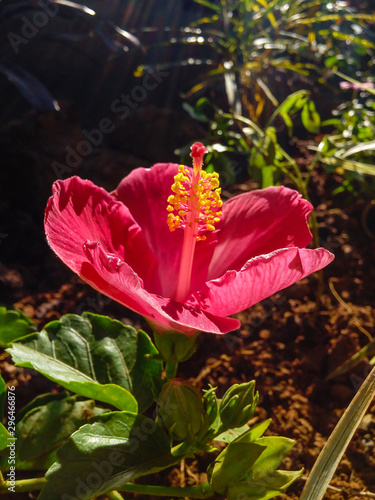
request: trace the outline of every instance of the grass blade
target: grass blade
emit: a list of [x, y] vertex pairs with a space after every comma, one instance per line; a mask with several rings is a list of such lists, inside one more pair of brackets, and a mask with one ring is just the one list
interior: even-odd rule
[[345, 450], [371, 402], [375, 394], [375, 366], [365, 380], [333, 431], [326, 444], [320, 454], [309, 476], [302, 493], [300, 500], [321, 500], [325, 493], [329, 483]]

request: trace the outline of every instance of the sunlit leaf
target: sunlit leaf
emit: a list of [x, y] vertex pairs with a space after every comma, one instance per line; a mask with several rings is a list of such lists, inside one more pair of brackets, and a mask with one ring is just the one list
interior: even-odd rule
[[151, 474], [176, 463], [179, 459], [171, 455], [169, 439], [162, 429], [151, 419], [128, 412], [113, 412], [102, 416], [93, 424], [85, 425], [71, 436], [67, 443], [60, 448], [57, 453], [58, 459], [46, 474], [47, 482], [37, 500], [61, 500], [64, 496], [86, 500], [90, 499], [111, 490], [120, 488], [123, 484], [145, 474]]
[[[56, 460], [56, 451], [70, 436], [74, 432], [91, 419], [103, 414], [105, 410], [95, 407], [95, 403], [91, 400], [85, 401], [77, 401], [76, 397], [67, 396], [47, 403], [38, 404], [28, 411], [16, 425], [17, 450], [16, 469], [45, 469], [51, 466]], [[6, 460], [2, 467], [4, 470], [8, 469]]]
[[375, 166], [368, 164], [355, 161], [348, 160], [334, 157], [324, 157], [320, 159], [324, 163], [329, 165], [333, 165], [337, 168], [342, 168], [353, 172], [357, 172], [362, 174], [374, 176], [375, 174]]
[[82, 396], [107, 403], [119, 409], [131, 409], [131, 411], [138, 411], [137, 403], [134, 397], [126, 389], [114, 384], [100, 384], [88, 376], [76, 369], [52, 357], [37, 351], [23, 344], [13, 344], [13, 347], [6, 350], [11, 354], [16, 365], [34, 369], [42, 374], [54, 382], [58, 383], [65, 388], [73, 392]]
[[24, 315], [21, 311], [13, 310], [8, 310], [4, 307], [0, 307], [0, 345], [2, 347], [36, 331], [36, 326], [31, 319]]
[[346, 152], [341, 155], [342, 158], [345, 158], [354, 154], [365, 151], [371, 151], [375, 150], [375, 140], [364, 143], [359, 144], [345, 151]]
[[316, 109], [314, 102], [310, 99], [306, 102], [305, 102], [302, 108], [301, 115], [302, 122], [307, 131], [314, 134], [319, 132], [321, 123], [320, 116]]
[[[24, 345], [58, 361], [64, 363], [67, 368], [76, 369], [80, 374], [99, 384], [115, 384], [132, 393], [138, 401], [141, 412], [153, 402], [153, 379], [160, 378], [162, 367], [162, 362], [151, 358], [158, 352], [146, 333], [139, 331], [116, 320], [103, 316], [84, 312], [81, 316], [70, 314], [63, 316], [60, 320], [49, 322], [41, 332], [30, 337], [23, 341]], [[129, 409], [123, 406], [119, 409]]]

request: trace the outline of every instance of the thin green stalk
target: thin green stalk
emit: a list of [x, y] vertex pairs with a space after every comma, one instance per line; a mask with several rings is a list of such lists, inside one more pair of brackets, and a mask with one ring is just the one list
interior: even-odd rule
[[305, 198], [308, 199], [306, 186], [300, 170], [297, 164], [289, 154], [279, 145], [278, 144], [278, 149], [293, 168], [297, 181], [295, 183], [298, 189]]
[[165, 367], [165, 381], [169, 380], [170, 379], [175, 378], [177, 371], [178, 366], [178, 362], [167, 361]]
[[150, 495], [164, 496], [178, 498], [204, 499], [212, 497], [214, 493], [212, 486], [207, 483], [191, 487], [169, 487], [150, 485], [146, 485], [129, 483], [119, 488], [122, 491]]
[[46, 478], [31, 478], [33, 479], [28, 479], [12, 481], [5, 480], [0, 486], [0, 494], [9, 494], [12, 490], [7, 489], [13, 486], [16, 493], [25, 492], [37, 491], [42, 489], [46, 482]]
[[106, 493], [106, 496], [111, 500], [124, 500], [123, 496], [121, 494], [116, 491], [113, 491]]

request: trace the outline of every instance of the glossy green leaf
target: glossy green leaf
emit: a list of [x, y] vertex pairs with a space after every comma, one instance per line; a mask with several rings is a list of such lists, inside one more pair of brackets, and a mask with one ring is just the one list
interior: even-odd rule
[[245, 425], [239, 428], [234, 429], [230, 429], [222, 433], [213, 439], [216, 441], [227, 443], [229, 443], [233, 441], [240, 436], [246, 432], [250, 429], [248, 424]]
[[51, 466], [56, 460], [56, 451], [70, 436], [74, 432], [91, 419], [103, 414], [106, 410], [95, 407], [94, 400], [77, 401], [77, 397], [73, 396], [68, 396], [63, 399], [54, 401], [34, 407], [17, 423], [16, 427], [17, 449], [17, 456], [16, 467], [20, 469], [45, 469]]
[[0, 307], [0, 345], [2, 347], [36, 331], [36, 327], [34, 323], [26, 316], [20, 311], [14, 310], [8, 310], [4, 307]]
[[[100, 384], [115, 384], [132, 393], [137, 400], [141, 411], [149, 407], [153, 400], [153, 379], [161, 378], [162, 362], [151, 357], [159, 353], [145, 332], [139, 331], [116, 320], [103, 316], [90, 313], [84, 313], [80, 316], [70, 314], [62, 316], [60, 320], [51, 322], [40, 332], [25, 340], [23, 344], [39, 352], [56, 359], [73, 368]], [[120, 407], [131, 411], [135, 409]]]
[[283, 493], [289, 485], [301, 476], [304, 470], [296, 471], [282, 471], [276, 470], [294, 444], [293, 440], [282, 437], [260, 437], [269, 425], [270, 420], [262, 422], [239, 437], [236, 442], [245, 442], [250, 440], [254, 444], [263, 447], [263, 452], [248, 471], [236, 482], [231, 485], [228, 491], [228, 500], [235, 500], [240, 494], [247, 495], [247, 498], [253, 500], [267, 500]]
[[76, 498], [87, 500], [111, 490], [118, 489], [125, 483], [143, 475], [156, 472], [176, 463], [180, 460], [173, 456], [170, 451], [169, 439], [162, 429], [152, 420], [143, 416], [128, 412], [113, 412], [99, 417], [96, 423], [85, 425], [75, 433], [71, 437], [57, 452], [58, 460], [49, 470], [46, 475], [47, 481], [37, 500], [60, 500]]
[[233, 441], [221, 452], [207, 472], [211, 477], [211, 483], [215, 491], [221, 494], [225, 493], [228, 487], [241, 480], [248, 472], [264, 451], [265, 447], [254, 443]]
[[274, 472], [292, 448], [294, 444], [294, 440], [288, 438], [277, 436], [268, 436], [259, 438], [254, 441], [257, 444], [265, 447], [265, 450], [257, 461], [252, 469], [252, 473], [253, 477], [260, 477], [269, 474], [272, 470]]
[[219, 441], [229, 443], [235, 440], [246, 442], [253, 442], [257, 439], [261, 437], [267, 429], [272, 421], [272, 419], [267, 419], [251, 427], [247, 424], [241, 428], [233, 429], [224, 432], [215, 438], [215, 441]]
[[136, 400], [126, 389], [114, 384], [100, 384], [77, 369], [68, 365], [63, 362], [20, 343], [16, 343], [10, 348], [6, 350], [11, 354], [14, 361], [17, 365], [34, 369], [56, 383], [73, 392], [82, 396], [107, 403], [121, 410], [130, 410], [136, 412], [138, 408]]

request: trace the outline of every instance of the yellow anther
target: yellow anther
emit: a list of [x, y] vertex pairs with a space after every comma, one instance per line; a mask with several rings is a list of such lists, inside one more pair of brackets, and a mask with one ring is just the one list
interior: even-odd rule
[[[190, 169], [179, 164], [178, 171], [174, 178], [174, 182], [171, 189], [174, 194], [169, 195], [167, 208], [168, 214], [167, 222], [170, 230], [173, 231], [177, 228], [182, 226], [195, 227], [194, 236], [197, 240], [203, 240], [207, 238], [204, 235], [198, 234], [202, 231], [215, 231], [215, 224], [219, 222], [222, 214], [218, 209], [223, 205], [220, 196], [221, 191], [217, 173], [210, 173], [200, 170], [198, 179], [196, 176], [197, 172], [193, 175]], [[195, 180], [193, 186], [191, 179]]]

